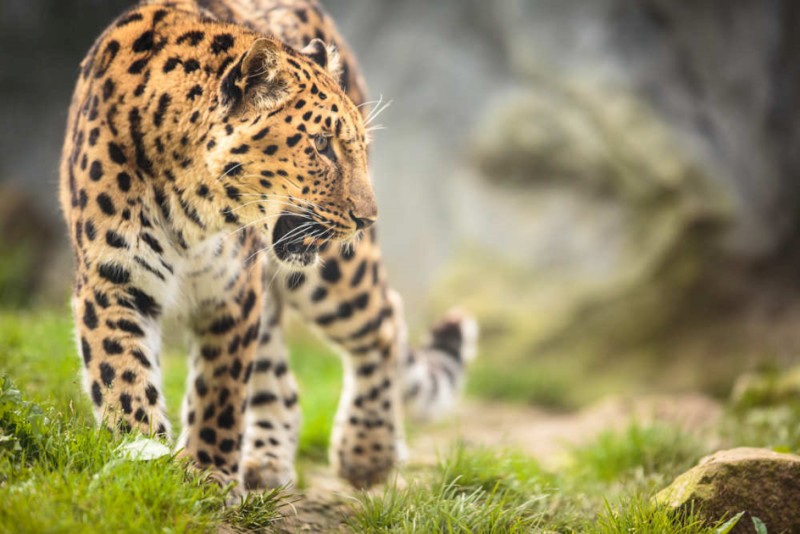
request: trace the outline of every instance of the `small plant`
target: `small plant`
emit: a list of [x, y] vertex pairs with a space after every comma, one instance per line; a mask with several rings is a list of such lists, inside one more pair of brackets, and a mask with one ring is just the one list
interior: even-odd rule
[[279, 507], [287, 505], [288, 501], [284, 500], [280, 490], [273, 490], [262, 493], [251, 493], [236, 506], [231, 506], [224, 509], [223, 516], [225, 522], [235, 526], [240, 532], [250, 532], [267, 528], [280, 516], [277, 512]]
[[675, 510], [654, 504], [650, 499], [642, 496], [637, 496], [622, 502], [614, 508], [606, 500], [604, 510], [595, 521], [586, 526], [586, 532], [602, 534], [625, 534], [636, 533], [659, 534], [728, 534], [739, 521], [741, 514], [727, 521], [721, 521], [715, 524], [710, 524], [699, 516], [693, 509], [685, 512]]
[[462, 443], [458, 443], [447, 456], [440, 461], [438, 468], [439, 475], [443, 484], [452, 484], [465, 490], [481, 489], [485, 491], [493, 491], [498, 488], [509, 494], [515, 494], [524, 499], [531, 495], [543, 494], [555, 483], [552, 475], [545, 472], [536, 460], [517, 451], [499, 451], [482, 448], [469, 449]]
[[34, 458], [42, 452], [46, 444], [47, 420], [41, 408], [37, 405], [24, 400], [19, 390], [8, 377], [0, 376], [0, 458], [10, 464], [21, 463], [28, 459]]
[[348, 523], [356, 532], [394, 532], [513, 533], [530, 532], [541, 525], [542, 515], [538, 510], [537, 501], [543, 497], [532, 496], [526, 501], [522, 501], [497, 487], [493, 492], [478, 488], [468, 490], [454, 483], [429, 485], [419, 484], [404, 488], [388, 487], [382, 495], [361, 494], [354, 514]]
[[404, 488], [388, 487], [382, 495], [361, 494], [350, 524], [356, 532], [528, 532], [542, 526], [548, 506], [548, 490], [553, 478], [544, 473], [536, 461], [517, 452], [501, 452], [484, 449], [470, 449], [460, 443], [440, 463], [436, 472], [430, 477], [423, 477]]

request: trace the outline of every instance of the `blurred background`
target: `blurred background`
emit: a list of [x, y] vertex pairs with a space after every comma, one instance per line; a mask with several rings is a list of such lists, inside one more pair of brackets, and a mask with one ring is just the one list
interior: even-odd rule
[[[800, 338], [800, 120], [800, 3], [789, 0], [763, 0], [674, 2], [669, 0], [437, 0], [324, 0], [359, 59], [373, 98], [393, 101], [376, 122], [385, 126], [373, 143], [372, 167], [381, 210], [380, 236], [393, 285], [404, 295], [412, 329], [422, 333], [431, 318], [456, 303], [478, 315], [484, 337], [470, 388], [487, 397], [519, 399], [559, 408], [573, 407], [610, 392], [698, 390], [715, 396], [727, 396], [742, 373], [766, 368], [778, 373], [797, 363]], [[105, 25], [131, 2], [119, 0], [3, 0], [0, 11], [0, 308], [49, 307], [65, 311], [73, 267], [57, 203], [57, 168], [69, 100], [80, 59]]]

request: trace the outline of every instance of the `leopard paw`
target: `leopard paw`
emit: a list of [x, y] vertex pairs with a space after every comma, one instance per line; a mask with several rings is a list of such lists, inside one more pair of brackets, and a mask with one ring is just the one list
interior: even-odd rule
[[371, 445], [356, 445], [349, 447], [343, 447], [338, 450], [335, 465], [338, 475], [347, 480], [354, 488], [364, 489], [386, 481], [393, 468], [397, 465], [398, 461], [397, 447], [393, 445], [385, 446], [375, 443]]
[[244, 463], [242, 471], [242, 484], [246, 491], [254, 491], [270, 489], [290, 487], [294, 485], [297, 478], [294, 466], [278, 460], [278, 459], [268, 457], [263, 460], [249, 460]]

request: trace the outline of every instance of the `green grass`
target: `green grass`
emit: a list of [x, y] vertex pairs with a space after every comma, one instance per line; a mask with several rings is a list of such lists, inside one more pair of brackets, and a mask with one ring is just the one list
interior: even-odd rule
[[266, 525], [277, 516], [278, 496], [274, 493], [250, 500], [237, 507], [223, 507], [229, 491], [209, 481], [205, 475], [187, 470], [185, 465], [169, 455], [150, 460], [129, 460], [119, 452], [120, 444], [107, 431], [98, 429], [66, 413], [25, 400], [14, 384], [6, 377], [0, 380], [0, 507], [0, 529], [16, 532], [162, 532], [166, 524], [175, 532], [216, 532], [222, 523], [234, 528], [248, 528], [256, 518]]
[[385, 493], [378, 496], [366, 495], [362, 498], [357, 514], [350, 520], [350, 526], [357, 532], [453, 532], [518, 533], [529, 532], [540, 526], [540, 517], [534, 510], [537, 497], [531, 497], [528, 501], [519, 503], [502, 492], [490, 492], [480, 489], [464, 491], [456, 484], [421, 486], [414, 485], [401, 491], [394, 488], [387, 489]]
[[29, 273], [38, 269], [35, 264], [37, 256], [32, 249], [34, 245], [29, 242], [24, 241], [12, 244], [5, 242], [0, 242], [0, 306], [9, 307], [26, 305], [30, 303], [31, 297], [31, 289], [26, 282], [30, 278]]
[[769, 367], [757, 373], [749, 373], [738, 381], [729, 415], [721, 431], [721, 436], [724, 442], [754, 447], [766, 447], [782, 452], [800, 453], [800, 366], [788, 370], [775, 367]]
[[[677, 511], [654, 503], [650, 498], [679, 474], [693, 465], [704, 455], [710, 452], [700, 441], [677, 428], [665, 425], [642, 425], [634, 422], [622, 430], [605, 432], [589, 443], [569, 450], [565, 462], [558, 468], [546, 469], [533, 459], [515, 451], [499, 451], [458, 445], [444, 457], [435, 473], [408, 473], [409, 485], [388, 487], [382, 494], [362, 494], [349, 525], [356, 531], [373, 532], [548, 532], [680, 534], [727, 534], [741, 517], [724, 518], [716, 522], [707, 522], [696, 510]], [[772, 433], [760, 436], [764, 443], [778, 443], [783, 433], [774, 428]], [[731, 438], [730, 446], [741, 445], [735, 438]]]
[[[260, 530], [270, 525], [287, 501], [276, 493], [254, 496], [238, 506], [222, 506], [230, 494], [169, 455], [146, 461], [127, 460], [120, 450], [121, 443], [96, 427], [79, 380], [80, 363], [75, 351], [69, 313], [48, 311], [10, 312], [0, 312], [0, 377], [0, 400], [0, 532], [203, 532]], [[378, 491], [357, 493], [347, 520], [351, 529], [360, 532], [630, 532], [725, 533], [721, 524], [705, 524], [696, 513], [680, 514], [653, 504], [649, 497], [709, 451], [703, 443], [672, 426], [632, 424], [621, 430], [603, 433], [590, 443], [565, 451], [566, 458], [560, 466], [546, 468], [519, 451], [481, 449], [459, 444], [446, 454], [435, 468], [411, 466], [402, 471], [407, 483], [391, 485]], [[292, 344], [292, 366], [300, 384], [304, 422], [300, 440], [300, 476], [303, 480], [303, 466], [323, 462], [339, 394], [341, 368], [336, 356], [303, 333]], [[800, 412], [789, 404], [732, 409], [719, 432], [724, 446], [755, 445], [797, 451], [800, 446]], [[169, 348], [163, 359], [165, 393], [173, 422], [177, 419], [185, 383], [186, 357], [179, 347]], [[520, 379], [506, 384], [519, 395], [530, 383], [547, 384], [547, 375]], [[472, 391], [502, 390], [502, 377], [498, 375]], [[563, 407], [562, 385], [552, 386], [550, 403]]]
[[[664, 453], [676, 436], [660, 428], [654, 431], [634, 425], [622, 433], [604, 435], [593, 443], [570, 452], [572, 463], [589, 460], [591, 478], [581, 469], [546, 470], [533, 459], [518, 452], [470, 448], [460, 444], [446, 455], [435, 472], [411, 475], [412, 481], [405, 487], [391, 486], [381, 494], [362, 494], [349, 525], [357, 532], [524, 532], [669, 533], [690, 534], [723, 533], [722, 522], [710, 524], [694, 513], [681, 513], [653, 504], [649, 498], [654, 490], [646, 491], [635, 476], [605, 481], [606, 473], [596, 470], [596, 460], [606, 456], [621, 456], [625, 451], [635, 453], [625, 465], [617, 464], [618, 474], [623, 475], [661, 467], [674, 470], [689, 457], [677, 459]], [[634, 431], [649, 436], [632, 445], [625, 441]], [[614, 495], [614, 505], [609, 504], [609, 495]]]
[[571, 371], [566, 371], [556, 365], [541, 364], [524, 366], [525, 372], [519, 372], [520, 368], [509, 364], [499, 364], [490, 360], [479, 358], [475, 362], [468, 381], [467, 390], [468, 395], [501, 401], [522, 402], [559, 410], [571, 409], [576, 407], [578, 403], [573, 385], [576, 375]]
[[303, 418], [299, 444], [299, 454], [303, 458], [315, 461], [326, 461], [329, 439], [341, 389], [342, 368], [338, 357], [311, 337], [310, 331], [295, 333], [291, 349], [292, 369], [297, 378], [301, 392], [300, 401]]
[[[117, 448], [121, 445], [108, 434], [95, 428], [90, 406], [82, 390], [79, 376], [80, 366], [73, 340], [72, 327], [68, 312], [5, 312], [0, 312], [0, 375], [7, 373], [12, 379], [1, 378], [0, 432], [0, 533], [6, 525], [14, 525], [13, 532], [50, 532], [95, 531], [162, 532], [165, 525], [175, 532], [212, 532], [224, 525], [245, 530], [266, 525], [275, 518], [278, 501], [274, 494], [251, 498], [240, 506], [223, 508], [227, 493], [200, 474], [189, 474], [182, 464], [170, 457], [143, 462], [121, 462]], [[337, 359], [319, 345], [308, 340], [294, 347], [294, 365], [303, 394], [302, 403], [306, 418], [300, 444], [300, 455], [316, 460], [324, 457], [338, 394], [340, 369]], [[173, 424], [177, 426], [186, 377], [186, 358], [178, 348], [169, 348], [162, 360], [164, 371], [164, 390]]]
[[502, 358], [482, 357], [480, 353], [472, 365], [467, 386], [467, 395], [475, 397], [506, 402], [530, 404], [557, 411], [572, 411], [609, 395], [623, 392], [630, 394], [641, 393], [647, 369], [646, 363], [635, 360], [622, 363], [604, 362], [600, 365], [590, 357], [578, 354], [567, 357], [563, 355], [528, 358], [510, 353], [504, 344], [497, 342], [498, 333], [481, 339], [481, 351], [487, 354], [510, 355]]
[[723, 443], [727, 446], [765, 447], [781, 452], [788, 452], [800, 454], [800, 406], [794, 405], [777, 405], [753, 408], [746, 410], [732, 410], [724, 421], [720, 432]]
[[73, 339], [72, 326], [67, 310], [61, 313], [51, 312], [28, 313], [0, 312], [0, 369], [10, 374], [28, 398], [38, 403], [46, 403], [62, 410], [69, 410], [89, 421], [90, 408], [81, 387], [79, 373], [79, 360]]
[[671, 479], [695, 464], [707, 451], [696, 438], [676, 428], [665, 425], [653, 425], [643, 426], [634, 422], [621, 432], [604, 431], [592, 444], [576, 448], [572, 453], [570, 466], [575, 476], [581, 480], [608, 484], [631, 479], [643, 480], [655, 476], [661, 479]]
[[[653, 503], [652, 496], [711, 450], [698, 439], [675, 427], [662, 424], [646, 425], [633, 422], [622, 430], [604, 432], [591, 442], [571, 449], [561, 467], [546, 469], [534, 460], [516, 451], [499, 451], [458, 445], [444, 457], [435, 473], [405, 473], [411, 481], [407, 486], [391, 486], [381, 494], [362, 494], [349, 525], [357, 532], [548, 532], [680, 534], [726, 534], [740, 521], [741, 515], [709, 523], [696, 510], [678, 511]], [[800, 424], [800, 418], [792, 410], [773, 407], [769, 413], [749, 412], [752, 418], [741, 419], [742, 414], [729, 413], [721, 429], [721, 435], [730, 447], [752, 444], [781, 449]], [[746, 531], [763, 532], [754, 522], [751, 531], [749, 521], [742, 524]]]
[[350, 524], [355, 531], [382, 532], [529, 532], [543, 525], [548, 499], [548, 488], [553, 478], [544, 473], [536, 462], [528, 457], [514, 452], [498, 453], [484, 449], [472, 450], [460, 445], [444, 458], [434, 474], [414, 481], [406, 488], [388, 487], [382, 495], [363, 494]]
[[685, 513], [667, 509], [653, 504], [649, 499], [641, 497], [633, 497], [615, 507], [606, 502], [603, 512], [598, 516], [594, 522], [586, 524], [585, 532], [601, 534], [625, 534], [636, 533], [659, 534], [727, 534], [738, 522], [741, 515], [728, 521], [722, 520], [717, 523], [711, 524], [705, 521], [697, 514], [692, 511]]

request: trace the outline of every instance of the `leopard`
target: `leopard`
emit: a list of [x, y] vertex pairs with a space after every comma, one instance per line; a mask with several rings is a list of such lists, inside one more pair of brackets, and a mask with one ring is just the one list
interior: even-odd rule
[[[316, 0], [148, 0], [126, 9], [100, 34], [81, 63], [69, 111], [60, 169], [59, 198], [75, 258], [72, 311], [83, 380], [98, 426], [120, 436], [131, 433], [173, 441], [179, 457], [244, 493], [294, 485], [301, 415], [298, 386], [289, 365], [285, 323], [290, 312], [314, 330], [342, 356], [343, 385], [330, 439], [329, 460], [336, 473], [358, 489], [380, 483], [407, 457], [404, 430], [405, 416], [428, 420], [448, 412], [457, 401], [477, 345], [477, 324], [471, 315], [454, 308], [431, 328], [426, 340], [414, 349], [409, 342], [402, 297], [390, 285], [376, 234], [378, 209], [369, 168], [369, 104], [364, 79], [351, 51], [328, 14]], [[160, 361], [165, 330], [178, 328], [187, 332], [189, 363], [179, 436], [174, 440], [166, 409]]]

